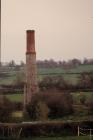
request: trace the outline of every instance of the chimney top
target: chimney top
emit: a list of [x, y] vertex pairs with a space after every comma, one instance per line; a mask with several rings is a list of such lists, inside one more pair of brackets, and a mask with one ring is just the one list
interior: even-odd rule
[[28, 30], [26, 31], [27, 35], [27, 50], [26, 54], [33, 53], [35, 53], [35, 30]]
[[35, 32], [35, 30], [27, 30], [27, 32]]

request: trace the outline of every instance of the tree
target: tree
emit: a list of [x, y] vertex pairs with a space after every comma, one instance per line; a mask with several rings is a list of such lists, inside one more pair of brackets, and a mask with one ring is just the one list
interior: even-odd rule
[[73, 101], [72, 96], [68, 93], [54, 93], [49, 95], [48, 94], [47, 104], [50, 110], [49, 117], [54, 119], [55, 118], [61, 118], [66, 115], [68, 115], [72, 113], [73, 113]]
[[20, 61], [20, 66], [23, 67], [25, 66], [25, 63], [22, 61]]
[[85, 93], [80, 93], [80, 103], [84, 105], [86, 102], [86, 98], [87, 100]]
[[88, 72], [84, 72], [80, 75], [79, 79], [79, 83], [78, 83], [81, 87], [86, 88], [92, 88], [93, 86], [93, 72], [90, 72], [86, 73]]
[[54, 89], [52, 88], [57, 89], [65, 89], [68, 85], [68, 84], [64, 79], [62, 76], [47, 76], [44, 78], [43, 79], [40, 83], [41, 84], [39, 84], [41, 88], [44, 87], [47, 89], [52, 89], [50, 88]]
[[14, 80], [14, 85], [21, 85], [19, 86], [24, 85], [25, 79], [25, 74], [22, 72], [17, 72], [16, 74], [16, 78]]
[[8, 65], [10, 66], [8, 67], [15, 67], [16, 64], [14, 60], [11, 60]]

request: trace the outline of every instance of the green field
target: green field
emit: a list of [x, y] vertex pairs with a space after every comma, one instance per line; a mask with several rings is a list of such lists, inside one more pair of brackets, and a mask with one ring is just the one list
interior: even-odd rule
[[[70, 69], [56, 68], [38, 68], [38, 78], [39, 82], [41, 80], [46, 76], [56, 76], [60, 75], [63, 76], [64, 79], [69, 82], [73, 84], [76, 84], [78, 81], [78, 79], [80, 75], [80, 73], [85, 72], [89, 72], [93, 71], [93, 65], [81, 65], [75, 68]], [[0, 77], [0, 84], [6, 84], [6, 85], [10, 84], [14, 84], [16, 81], [18, 77], [19, 77], [24, 73], [26, 72], [22, 70], [23, 71], [15, 71], [11, 69], [12, 70], [9, 70], [2, 73], [4, 73], [8, 76]], [[25, 79], [25, 76], [23, 76], [22, 75], [22, 80], [23, 78], [24, 77]]]
[[[93, 140], [93, 138], [89, 139], [91, 138], [88, 136], [82, 136], [76, 137], [78, 136], [72, 136], [74, 137], [68, 136], [70, 137], [36, 137], [22, 138], [23, 139], [20, 138], [19, 140]], [[14, 138], [0, 138], [0, 140], [17, 140]]]
[[[52, 137], [46, 138], [42, 137], [38, 138], [27, 138], [29, 139], [26, 138], [21, 140], [90, 140], [89, 136], [85, 136], [75, 137], [68, 136], [70, 137]], [[92, 140], [92, 139], [91, 138], [91, 140]]]
[[[75, 92], [71, 93], [71, 94], [73, 98], [73, 101], [79, 103], [80, 102], [80, 98], [83, 96], [84, 96], [88, 99], [91, 99], [93, 96], [93, 92]], [[9, 95], [5, 95], [9, 100], [18, 102], [22, 102], [23, 100], [23, 94], [7, 94]]]
[[81, 65], [75, 68], [70, 69], [56, 68], [39, 68], [38, 70], [38, 74], [54, 74], [67, 73], [79, 73], [86, 72], [93, 71], [93, 65]]
[[7, 98], [12, 101], [19, 102], [23, 102], [23, 94], [9, 94], [5, 96], [7, 97]]
[[62, 68], [44, 68], [38, 69], [38, 79], [41, 80], [46, 76], [55, 76], [59, 75], [63, 76], [64, 80], [65, 80], [70, 83], [73, 84], [77, 84], [77, 83], [79, 79], [80, 73], [85, 72], [89, 72], [93, 71], [93, 65], [81, 65], [77, 67], [72, 69], [68, 69], [66, 70], [65, 68], [65, 70]]
[[93, 98], [93, 92], [75, 92], [71, 93], [71, 94], [73, 98], [73, 101], [77, 104], [81, 103], [80, 102], [80, 100], [83, 96], [84, 97], [88, 100], [91, 100], [89, 99]]

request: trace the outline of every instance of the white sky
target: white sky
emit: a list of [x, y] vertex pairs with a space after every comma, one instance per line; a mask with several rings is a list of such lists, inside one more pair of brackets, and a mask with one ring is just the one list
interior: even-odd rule
[[26, 41], [26, 31], [27, 29], [31, 29], [36, 31], [36, 46], [37, 58], [38, 60], [43, 59], [50, 59], [52, 58], [56, 60], [65, 60], [74, 58], [78, 58], [82, 59], [85, 57], [89, 58], [93, 58], [93, 0], [2, 0], [2, 54], [2, 61], [9, 61], [13, 59], [17, 62], [21, 60], [25, 61]]

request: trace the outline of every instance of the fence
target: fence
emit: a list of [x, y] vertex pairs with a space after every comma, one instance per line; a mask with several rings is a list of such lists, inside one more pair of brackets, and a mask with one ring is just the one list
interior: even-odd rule
[[89, 135], [89, 140], [92, 140], [93, 134], [93, 129], [89, 128], [91, 129], [81, 128], [78, 126], [78, 136], [82, 135], [85, 136]]

